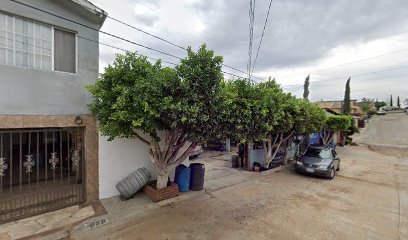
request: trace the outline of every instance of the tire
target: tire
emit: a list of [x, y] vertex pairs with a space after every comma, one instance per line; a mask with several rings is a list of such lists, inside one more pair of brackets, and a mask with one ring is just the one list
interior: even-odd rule
[[340, 162], [337, 167], [336, 171], [340, 171]]
[[334, 168], [333, 167], [330, 171], [328, 178], [331, 179], [333, 179], [335, 176], [336, 172]]

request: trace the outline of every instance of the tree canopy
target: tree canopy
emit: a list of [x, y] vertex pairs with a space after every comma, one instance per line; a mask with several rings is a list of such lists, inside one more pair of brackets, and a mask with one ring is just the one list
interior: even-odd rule
[[149, 62], [146, 57], [134, 53], [118, 54], [114, 62], [108, 66], [93, 86], [87, 86], [93, 97], [89, 107], [98, 122], [100, 131], [111, 140], [118, 138], [137, 138], [148, 146], [148, 153], [157, 171], [157, 189], [167, 186], [169, 172], [186, 159], [198, 144], [203, 144], [226, 137], [244, 142], [264, 141], [265, 150], [265, 167], [272, 160], [280, 148], [296, 134], [306, 134], [320, 130], [325, 120], [324, 111], [305, 99], [298, 99], [290, 93], [285, 93], [276, 81], [270, 78], [267, 82], [255, 83], [242, 79], [224, 81], [222, 69], [222, 57], [217, 56], [203, 44], [195, 53], [188, 47], [187, 56], [181, 60], [179, 65], [173, 68], [162, 66], [160, 61], [153, 63]]
[[328, 144], [333, 140], [333, 136], [335, 132], [340, 131], [346, 131], [350, 128], [352, 124], [352, 120], [351, 116], [327, 116], [323, 123], [323, 127], [322, 136], [323, 144]]
[[378, 110], [382, 107], [385, 107], [387, 105], [386, 102], [382, 101], [375, 101], [374, 104], [376, 109]]
[[[99, 124], [99, 128], [102, 134], [108, 136], [110, 140], [117, 138], [136, 138], [148, 145], [150, 158], [154, 163], [158, 173], [158, 180], [157, 187], [162, 188], [166, 186], [168, 173], [186, 158], [193, 151], [197, 144], [204, 144], [207, 140], [221, 136], [223, 128], [221, 118], [224, 107], [220, 88], [224, 77], [221, 69], [222, 57], [214, 55], [214, 51], [208, 50], [204, 44], [196, 53], [188, 47], [187, 55], [176, 68], [162, 67], [160, 60], [153, 64], [148, 61], [146, 57], [129, 52], [123, 55], [118, 54], [113, 64], [108, 66], [93, 86], [87, 86], [93, 97], [90, 107]], [[189, 146], [185, 150], [181, 150], [188, 142]], [[164, 133], [164, 139], [160, 138], [160, 133]]]

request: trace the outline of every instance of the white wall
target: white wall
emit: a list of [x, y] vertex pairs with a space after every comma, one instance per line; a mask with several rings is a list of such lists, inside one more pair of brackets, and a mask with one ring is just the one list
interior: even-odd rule
[[[99, 198], [102, 199], [118, 195], [120, 195], [115, 186], [118, 182], [137, 169], [141, 167], [146, 167], [151, 174], [153, 179], [155, 179], [155, 168], [150, 160], [147, 152], [148, 148], [145, 144], [136, 139], [119, 139], [112, 141], [107, 141], [108, 137], [100, 136], [99, 139]], [[174, 174], [174, 170], [170, 175], [171, 180], [173, 180]], [[188, 157], [184, 163], [184, 164], [188, 166]]]

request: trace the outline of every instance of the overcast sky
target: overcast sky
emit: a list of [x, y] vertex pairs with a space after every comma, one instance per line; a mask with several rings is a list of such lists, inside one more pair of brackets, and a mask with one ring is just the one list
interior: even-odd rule
[[[372, 97], [387, 100], [391, 94], [404, 98], [408, 96], [408, 0], [274, 0], [272, 6], [263, 42], [254, 73], [255, 76], [266, 79], [270, 75], [287, 90], [301, 97], [305, 76], [311, 74], [311, 100], [338, 100], [343, 98], [345, 81], [351, 76], [351, 92], [352, 98]], [[106, 11], [111, 16], [183, 46], [191, 46], [196, 50], [203, 42], [218, 55], [224, 56], [224, 63], [245, 71], [248, 60], [249, 26], [249, 0], [113, 0], [90, 0], [96, 5]], [[108, 19], [102, 29], [140, 43], [181, 57], [185, 56], [185, 51]], [[254, 46], [254, 56], [258, 46], [267, 11], [269, 0], [257, 0], [255, 8]], [[156, 53], [101, 34], [100, 41], [157, 58], [176, 63], [177, 59]], [[114, 60], [114, 55], [118, 50], [101, 46], [100, 59], [101, 70]], [[224, 71], [244, 76], [246, 75], [224, 67]]]

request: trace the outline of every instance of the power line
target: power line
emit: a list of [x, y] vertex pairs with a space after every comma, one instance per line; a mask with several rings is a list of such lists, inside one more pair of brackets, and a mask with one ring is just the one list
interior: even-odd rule
[[138, 31], [155, 38], [165, 42], [181, 49], [186, 50], [188, 49], [184, 47], [167, 40], [163, 38], [150, 33], [143, 30], [127, 23], [125, 22], [120, 20], [113, 17], [108, 16], [106, 17], [112, 20], [122, 24], [131, 28]]
[[[129, 24], [119, 19], [108, 16], [108, 18], [126, 26], [143, 33], [160, 40], [172, 45], [178, 48], [185, 50], [187, 50], [187, 48], [175, 43], [158, 36], [145, 31], [139, 28]], [[242, 73], [246, 74], [248, 73], [241, 70], [223, 63], [222, 66], [229, 68]], [[265, 80], [265, 79], [253, 76], [253, 78], [255, 78], [261, 80]]]
[[[385, 72], [395, 71], [408, 68], [408, 66], [404, 66], [402, 67], [387, 69], [380, 71], [375, 71], [350, 75], [347, 77], [339, 77], [326, 79], [314, 81], [311, 81], [310, 84], [315, 83], [323, 82], [327, 82], [335, 80], [347, 79], [349, 77], [356, 77], [369, 75], [382, 73]], [[303, 85], [300, 83], [298, 84], [285, 85], [284, 87], [291, 86]], [[298, 87], [300, 88], [294, 88], [296, 89], [300, 89], [303, 87]]]
[[[104, 43], [94, 40], [84, 37], [77, 35], [78, 38], [82, 39], [99, 44], [105, 46], [115, 49], [120, 50], [125, 52], [129, 50]], [[169, 62], [164, 60], [151, 57], [144, 55], [143, 55], [149, 59], [156, 60], [156, 61], [159, 60], [162, 62], [173, 65], [178, 65], [175, 63]], [[142, 55], [143, 54], [136, 54], [138, 55]]]
[[36, 7], [31, 5], [14, 0], [10, 0], [16, 3], [36, 10], [50, 15], [70, 22], [84, 27], [104, 34], [115, 38], [135, 45], [145, 48], [149, 50], [163, 54], [169, 56], [179, 59], [181, 59], [181, 58], [171, 54], [146, 46], [124, 38], [102, 30], [83, 24], [73, 20], [45, 10]]
[[135, 0], [134, 0], [136, 3], [149, 9], [157, 13], [158, 13], [157, 9], [153, 9], [153, 8], [139, 1]]
[[[65, 20], [79, 25], [87, 28], [113, 37], [133, 44], [154, 51], [170, 56], [171, 56], [180, 60], [181, 60], [181, 58], [174, 55], [157, 50], [143, 45], [124, 38], [115, 35], [86, 25], [65, 17], [57, 15], [57, 14], [50, 12], [44, 10], [24, 3], [15, 0], [11, 0], [11, 1], [22, 5], [42, 12], [51, 15], [55, 17], [60, 18]], [[121, 48], [110, 45], [109, 44], [101, 43], [97, 41], [82, 37], [81, 38], [83, 39], [90, 40], [99, 44], [113, 48], [124, 51], [126, 51], [127, 50]], [[235, 76], [239, 77], [240, 76], [223, 71], [222, 72], [231, 76]], [[177, 65], [177, 64], [169, 62], [165, 62], [173, 65]], [[149, 57], [149, 58], [157, 60], [157, 59]]]
[[408, 48], [404, 48], [406, 49], [397, 50], [399, 51], [394, 51], [378, 55], [366, 58], [361, 59], [354, 61], [341, 64], [325, 68], [321, 69], [319, 69], [316, 71], [314, 72], [319, 72], [334, 68], [340, 67], [352, 64], [359, 62], [363, 62], [376, 58], [389, 55], [400, 53], [406, 51], [408, 51]]
[[251, 76], [253, 72], [255, 67], [258, 56], [260, 49], [263, 39], [266, 27], [267, 24], [270, 11], [272, 2], [274, 0], [270, 0], [270, 1], [267, 14], [264, 25], [262, 33], [258, 47], [256, 55], [252, 68], [251, 74]]
[[[105, 46], [115, 49], [123, 51], [129, 51], [129, 50], [104, 43], [94, 40], [84, 37], [78, 35], [78, 39], [79, 38], [92, 42]], [[178, 64], [155, 58], [144, 55], [143, 55], [149, 59], [156, 60], [156, 61], [159, 60], [162, 62], [173, 65], [177, 66]], [[236, 77], [241, 78], [240, 76], [224, 71], [221, 72], [223, 73], [232, 76]], [[142, 54], [136, 54], [141, 56]]]
[[249, 37], [248, 56], [248, 61], [247, 65], [248, 77], [249, 81], [251, 81], [251, 74], [252, 56], [253, 38], [253, 30], [254, 26], [255, 16], [254, 11], [255, 13], [255, 8], [256, 0], [250, 0], [249, 9]]
[[[116, 35], [96, 28], [83, 24], [73, 20], [45, 10], [36, 7], [31, 5], [14, 0], [10, 0], [16, 3], [36, 10], [50, 15], [70, 22], [84, 27], [101, 33], [112, 37], [138, 46], [143, 48], [169, 56], [174, 58], [181, 59], [181, 58], [172, 54], [159, 50], [152, 48], [136, 42], [130, 40]], [[184, 50], [188, 49], [165, 39], [140, 29], [124, 22], [112, 17], [107, 17], [111, 19], [132, 28], [153, 37], [157, 39], [161, 40]], [[225, 64], [221, 64], [224, 66], [242, 73], [246, 73], [245, 72], [236, 68], [229, 66]], [[257, 79], [263, 80], [265, 80], [261, 78]]]
[[[313, 72], [315, 73], [328, 70], [329, 69], [338, 68], [336, 67], [341, 67], [352, 64], [360, 62], [363, 62], [380, 57], [396, 54], [403, 52], [408, 51], [408, 48], [403, 48], [405, 49], [402, 49], [386, 53], [366, 58], [361, 59], [354, 61], [349, 62], [337, 65], [331, 66], [326, 68], [318, 69], [315, 71]], [[297, 75], [299, 74], [291, 74], [289, 75], [285, 75], [281, 77], [288, 77]], [[296, 85], [298, 84], [294, 84], [292, 85]]]

